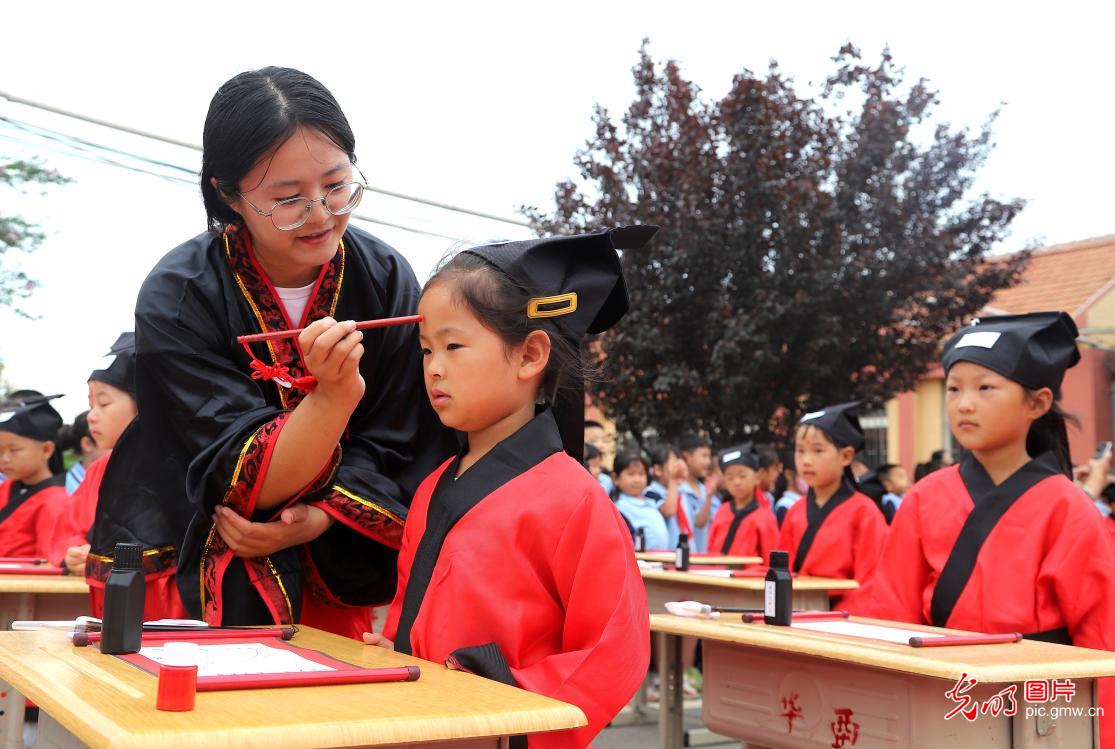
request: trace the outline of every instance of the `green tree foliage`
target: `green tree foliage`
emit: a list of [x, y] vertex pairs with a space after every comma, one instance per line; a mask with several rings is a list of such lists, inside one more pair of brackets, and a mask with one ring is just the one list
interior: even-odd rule
[[803, 98], [774, 63], [763, 77], [743, 70], [721, 101], [705, 101], [673, 60], [657, 65], [644, 44], [633, 72], [638, 95], [618, 122], [599, 106], [594, 113], [595, 133], [574, 158], [582, 179], [557, 184], [553, 211], [523, 208], [539, 233], [569, 233], [629, 223], [659, 224], [663, 230], [645, 250], [625, 253], [622, 260], [632, 304], [628, 317], [601, 339], [606, 383], [597, 394], [624, 431], [673, 435], [701, 428], [721, 444], [739, 438], [780, 436], [808, 409], [857, 397], [876, 404], [913, 385], [935, 359], [941, 339], [1019, 277], [1026, 255], [988, 264], [986, 256], [1023, 206], [1022, 202], [971, 194], [974, 178], [992, 149], [993, 114], [977, 133], [931, 122], [937, 95], [923, 79], [908, 85], [887, 51], [876, 66], [863, 65], [859, 52], [849, 44], [834, 58], [835, 70], [815, 98]]
[[[14, 252], [32, 253], [41, 243], [45, 236], [39, 228], [18, 215], [10, 214], [0, 206], [0, 306], [13, 306], [18, 300], [29, 297], [37, 286], [37, 282], [27, 276], [13, 259]], [[35, 160], [6, 161], [0, 158], [0, 186], [27, 192], [30, 186], [40, 186], [44, 195], [46, 186], [66, 184], [69, 180], [52, 169], [48, 169]], [[16, 312], [22, 314], [17, 306]]]

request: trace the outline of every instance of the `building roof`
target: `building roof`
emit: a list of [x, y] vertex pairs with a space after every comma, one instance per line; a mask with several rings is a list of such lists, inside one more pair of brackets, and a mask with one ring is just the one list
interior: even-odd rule
[[1048, 310], [1064, 310], [1077, 319], [1095, 302], [1115, 287], [1115, 234], [1101, 237], [1037, 249], [1033, 253], [1019, 284], [1012, 288], [1000, 291], [986, 307], [987, 311], [1004, 314], [1018, 314]]

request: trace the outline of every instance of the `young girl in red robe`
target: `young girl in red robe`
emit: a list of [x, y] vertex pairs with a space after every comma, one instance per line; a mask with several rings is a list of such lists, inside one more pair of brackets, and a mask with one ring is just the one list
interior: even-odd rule
[[709, 552], [737, 556], [758, 556], [769, 562], [769, 552], [778, 547], [779, 529], [774, 515], [766, 504], [759, 485], [761, 465], [761, 456], [751, 442], [720, 451], [719, 462], [723, 476], [722, 483], [731, 500], [723, 502], [711, 522]]
[[581, 337], [608, 329], [627, 311], [627, 296], [615, 248], [640, 248], [656, 230], [652, 227], [627, 227], [595, 234], [492, 245], [464, 251], [450, 261], [426, 284], [419, 306], [425, 383], [430, 402], [444, 424], [461, 432], [465, 447], [422, 482], [410, 508], [399, 557], [399, 586], [382, 635], [366, 635], [366, 641], [437, 661], [579, 706], [589, 721], [585, 728], [530, 737], [531, 747], [585, 747], [634, 694], [646, 673], [649, 654], [649, 624], [646, 598], [626, 525], [603, 489], [579, 463], [583, 448], [583, 390], [576, 375]]
[[54, 521], [51, 508], [54, 502], [68, 499], [65, 489], [65, 477], [54, 440], [64, 421], [48, 401], [60, 396], [46, 397], [35, 391], [23, 391], [0, 406], [0, 473], [7, 478], [0, 484], [0, 557], [28, 557], [37, 555], [37, 539], [49, 533]]
[[[1076, 324], [1063, 311], [1022, 315], [984, 318], [960, 331], [946, 343], [943, 356], [948, 421], [957, 441], [968, 451], [957, 464], [935, 471], [916, 484], [898, 508], [876, 577], [851, 608], [864, 616], [989, 633], [1022, 632], [1029, 638], [1115, 651], [1115, 548], [1094, 506], [1072, 480], [1065, 417], [1056, 403], [1065, 370], [1079, 362]], [[1115, 747], [1115, 703], [1107, 678], [1100, 685], [1102, 747]]]
[[[887, 530], [885, 519], [873, 501], [858, 491], [849, 466], [864, 442], [864, 434], [855, 413], [861, 404], [853, 402], [824, 408], [803, 417], [795, 433], [795, 462], [798, 471], [810, 488], [805, 499], [796, 503], [787, 513], [781, 529], [779, 548], [788, 551], [794, 573], [810, 576], [857, 580], [862, 585], [874, 572]], [[852, 596], [845, 595], [839, 601], [846, 603]]]

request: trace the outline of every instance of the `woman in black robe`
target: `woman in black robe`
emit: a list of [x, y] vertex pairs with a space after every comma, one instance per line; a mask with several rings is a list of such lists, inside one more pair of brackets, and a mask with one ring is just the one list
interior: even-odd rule
[[[299, 622], [358, 637], [370, 622], [370, 606], [392, 599], [403, 520], [415, 485], [453, 449], [422, 392], [421, 358], [414, 324], [358, 332], [353, 321], [415, 314], [420, 288], [406, 260], [382, 241], [348, 224], [365, 182], [356, 165], [353, 132], [333, 96], [316, 79], [293, 69], [267, 68], [238, 75], [216, 91], [205, 122], [201, 184], [210, 229], [169, 252], [154, 268], [140, 290], [136, 309], [138, 418], [118, 442], [102, 486], [86, 576], [95, 587], [104, 583], [115, 542], [136, 541], [144, 544], [150, 616], [188, 613], [215, 626]], [[236, 336], [308, 326], [299, 337], [241, 346]], [[180, 604], [167, 580], [175, 576]]]

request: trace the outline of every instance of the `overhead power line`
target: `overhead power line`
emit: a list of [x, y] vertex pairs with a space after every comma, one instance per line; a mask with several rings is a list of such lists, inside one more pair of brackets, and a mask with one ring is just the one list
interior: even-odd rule
[[[0, 98], [18, 104], [74, 119], [84, 122], [160, 142], [198, 151], [202, 150], [200, 145], [179, 140], [112, 122], [16, 96], [0, 90]], [[522, 227], [530, 227], [529, 222], [465, 208], [442, 202], [419, 197], [379, 187], [367, 186], [366, 190], [386, 196], [475, 217]]]

